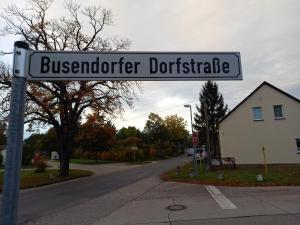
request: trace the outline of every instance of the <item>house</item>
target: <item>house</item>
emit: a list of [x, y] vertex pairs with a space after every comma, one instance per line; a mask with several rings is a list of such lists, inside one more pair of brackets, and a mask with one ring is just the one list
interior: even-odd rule
[[3, 161], [2, 164], [4, 165], [5, 164], [6, 154], [6, 146], [4, 145], [0, 145], [0, 155], [1, 153], [3, 157]]
[[220, 124], [220, 128], [219, 132], [222, 157], [234, 157], [237, 164], [263, 164], [264, 160], [262, 148], [264, 145], [267, 163], [276, 164], [300, 163], [300, 100], [272, 85], [267, 82], [264, 82], [259, 86], [232, 110], [227, 114]]
[[53, 160], [59, 160], [59, 156], [57, 152], [53, 151], [52, 150], [50, 159]]

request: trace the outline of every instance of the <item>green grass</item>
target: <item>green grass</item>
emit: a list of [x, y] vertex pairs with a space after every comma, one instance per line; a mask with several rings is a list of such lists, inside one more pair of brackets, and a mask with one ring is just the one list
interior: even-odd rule
[[[33, 169], [36, 167], [33, 165], [22, 165], [22, 169]], [[6, 166], [2, 165], [1, 164], [0, 169], [4, 169], [5, 167]]]
[[[21, 189], [36, 187], [51, 184], [82, 177], [89, 176], [93, 174], [92, 172], [84, 170], [70, 170], [70, 173], [68, 177], [66, 177], [62, 178], [58, 176], [59, 172], [59, 170], [55, 169], [49, 169], [44, 173], [35, 173], [34, 170], [22, 170], [21, 175]], [[2, 191], [3, 177], [3, 171], [0, 171], [0, 191]]]
[[102, 160], [98, 160], [98, 162], [95, 161], [97, 160], [83, 159], [72, 159], [71, 158], [70, 163], [77, 164], [93, 165], [96, 164], [104, 164], [115, 163], [114, 161]]
[[[209, 171], [202, 174], [200, 174], [199, 178], [191, 178], [190, 175], [192, 171], [192, 165], [193, 164], [189, 163], [181, 167], [181, 171], [178, 176], [175, 169], [167, 172], [162, 175], [162, 178], [167, 181], [174, 181], [194, 183], [205, 184], [217, 185], [232, 186], [290, 186], [292, 185], [296, 186], [300, 186], [300, 165], [287, 165], [281, 166], [273, 165], [269, 165], [268, 170], [268, 174], [264, 174], [264, 167], [257, 167], [253, 168], [249, 167], [233, 169], [225, 169], [213, 171]], [[264, 181], [256, 181], [256, 176], [261, 173], [264, 177]], [[218, 175], [222, 173], [224, 178], [221, 180], [218, 179]]]

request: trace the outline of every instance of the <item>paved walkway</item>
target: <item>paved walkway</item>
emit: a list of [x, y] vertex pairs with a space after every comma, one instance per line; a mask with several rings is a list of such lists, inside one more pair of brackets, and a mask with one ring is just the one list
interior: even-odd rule
[[[96, 225], [138, 225], [142, 224], [153, 225], [171, 225], [175, 225], [224, 224], [235, 224], [252, 225], [256, 224], [265, 225], [282, 225], [286, 224], [293, 225], [300, 225], [300, 188], [263, 188], [259, 189], [253, 188], [228, 188], [226, 187], [216, 188], [220, 194], [230, 199], [228, 206], [233, 202], [236, 207], [226, 208], [210, 195], [205, 186], [189, 184], [181, 184], [170, 182], [166, 182], [157, 185], [147, 192], [93, 224]], [[171, 205], [184, 206], [185, 210], [171, 211], [166, 208]]]
[[[265, 225], [281, 225], [286, 224], [293, 225], [300, 224], [300, 187], [249, 188], [219, 187], [212, 187], [190, 184], [186, 184], [170, 182], [162, 182], [158, 177], [151, 177], [137, 182], [120, 189], [79, 205], [73, 206], [61, 212], [43, 217], [28, 223], [25, 225], [144, 225], [197, 225], [202, 224], [209, 225], [218, 224], [223, 225], [231, 224], [252, 225], [256, 224]], [[172, 211], [166, 207], [175, 205], [179, 209], [182, 205], [184, 210]], [[227, 207], [232, 204], [236, 207]], [[223, 199], [219, 203], [218, 198]], [[223, 201], [225, 197], [227, 200]]]

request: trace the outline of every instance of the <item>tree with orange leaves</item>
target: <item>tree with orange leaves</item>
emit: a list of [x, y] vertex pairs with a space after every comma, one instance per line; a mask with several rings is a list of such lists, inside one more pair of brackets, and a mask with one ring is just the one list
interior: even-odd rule
[[[29, 128], [33, 128], [39, 125], [49, 125], [53, 126], [57, 135], [60, 147], [58, 150], [60, 162], [60, 176], [68, 176], [69, 172], [69, 161], [73, 150], [75, 138], [78, 131], [81, 117], [87, 110], [91, 111], [100, 117], [113, 116], [121, 112], [124, 104], [131, 106], [136, 95], [136, 91], [140, 88], [140, 83], [136, 82], [120, 81], [116, 82], [110, 81], [62, 81], [48, 82], [32, 81], [27, 84], [26, 123], [29, 123]], [[102, 51], [124, 50], [128, 48], [131, 42], [126, 39], [112, 38], [104, 38], [102, 32], [105, 27], [112, 24], [112, 16], [109, 10], [94, 6], [82, 8], [82, 6], [71, 1], [66, 3], [64, 16], [56, 19], [48, 18], [49, 10], [53, 0], [31, 0], [31, 5], [25, 9], [21, 9], [14, 5], [9, 6], [3, 10], [1, 16], [7, 24], [3, 27], [1, 35], [17, 35], [29, 44], [31, 49], [38, 50], [61, 51], [67, 50], [70, 51], [89, 51], [93, 50]], [[1, 103], [2, 117], [8, 110], [8, 104], [10, 96], [9, 89], [11, 82], [11, 75], [9, 70], [6, 65], [0, 64], [0, 77]]]
[[98, 160], [98, 153], [104, 151], [110, 150], [114, 143], [116, 136], [116, 128], [111, 123], [106, 121], [102, 118], [95, 114], [87, 116], [87, 120], [84, 124], [80, 126], [78, 134], [76, 137], [76, 142], [77, 144], [82, 150], [87, 151], [93, 152], [95, 155], [96, 163]]

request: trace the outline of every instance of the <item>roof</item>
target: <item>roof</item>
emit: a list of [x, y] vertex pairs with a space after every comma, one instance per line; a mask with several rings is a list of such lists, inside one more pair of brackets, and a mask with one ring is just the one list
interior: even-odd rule
[[235, 107], [219, 122], [221, 123], [223, 121], [230, 115], [238, 108], [248, 99], [256, 92], [262, 87], [265, 85], [266, 85], [271, 88], [290, 98], [299, 103], [300, 103], [300, 100], [297, 98], [287, 93], [271, 84], [265, 81], [261, 84], [252, 92], [244, 99]]

